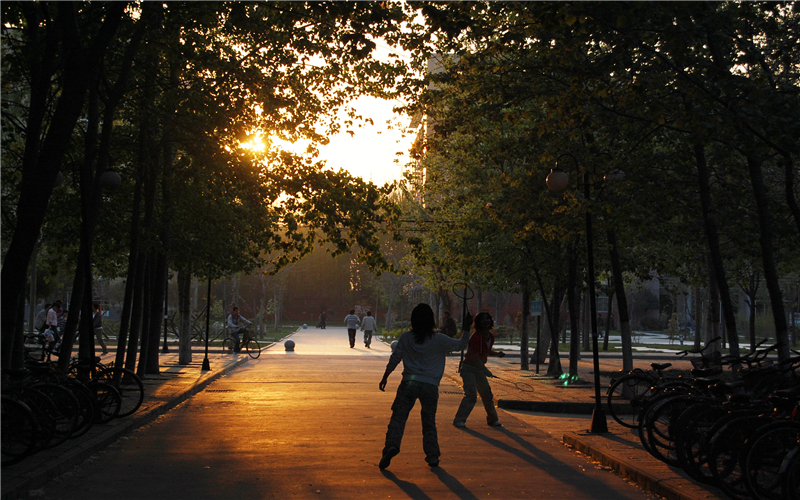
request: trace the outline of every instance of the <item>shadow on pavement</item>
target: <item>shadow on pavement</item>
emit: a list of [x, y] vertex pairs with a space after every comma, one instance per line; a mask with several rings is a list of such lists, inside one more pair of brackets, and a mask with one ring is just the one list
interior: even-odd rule
[[[461, 430], [501, 450], [514, 455], [540, 469], [545, 470], [552, 477], [562, 482], [568, 482], [573, 469], [571, 465], [558, 459], [543, 449], [504, 427], [492, 430], [508, 437], [525, 450], [518, 449], [496, 438], [468, 428]], [[603, 482], [595, 480], [588, 476], [583, 478], [580, 484], [573, 484], [574, 487], [596, 498], [612, 498], [619, 492], [609, 489]]]
[[415, 484], [411, 482], [401, 480], [392, 472], [384, 469], [381, 472], [385, 477], [395, 483], [403, 492], [407, 494], [410, 499], [415, 500], [434, 500], [425, 493]]
[[465, 486], [453, 476], [446, 472], [446, 470], [441, 467], [435, 467], [430, 470], [440, 479], [440, 481], [448, 488], [461, 500], [478, 500], [478, 498]]

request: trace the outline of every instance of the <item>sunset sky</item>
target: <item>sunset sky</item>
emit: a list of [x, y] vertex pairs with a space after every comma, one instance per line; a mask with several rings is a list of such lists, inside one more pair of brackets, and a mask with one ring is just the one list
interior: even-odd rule
[[[362, 97], [356, 101], [355, 106], [363, 116], [372, 118], [374, 126], [369, 125], [356, 129], [354, 137], [344, 132], [332, 137], [329, 145], [320, 148], [322, 158], [326, 160], [328, 166], [336, 170], [342, 168], [354, 175], [379, 185], [402, 178], [403, 166], [409, 161], [408, 152], [415, 138], [410, 136], [403, 138], [403, 129], [397, 128], [390, 130], [386, 124], [387, 120], [400, 123], [403, 128], [409, 127], [410, 119], [402, 115], [395, 115], [391, 110], [396, 103], [369, 97]], [[403, 152], [399, 157], [396, 152]]]

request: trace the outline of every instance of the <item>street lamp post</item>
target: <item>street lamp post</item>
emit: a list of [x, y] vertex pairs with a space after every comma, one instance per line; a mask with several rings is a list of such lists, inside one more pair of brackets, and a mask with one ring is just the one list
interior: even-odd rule
[[[595, 275], [593, 249], [592, 224], [591, 212], [587, 206], [585, 213], [585, 220], [587, 251], [587, 282], [589, 289], [589, 296], [591, 320], [592, 347], [595, 394], [595, 407], [592, 417], [589, 433], [607, 433], [608, 429], [606, 417], [602, 405], [600, 383], [596, 299], [595, 285], [594, 281]], [[558, 167], [558, 159], [556, 165], [551, 171], [546, 180], [548, 187], [553, 191], [558, 192], [563, 190], [567, 185], [568, 177], [564, 171]], [[588, 204], [590, 198], [590, 187], [588, 169], [583, 174], [583, 187], [585, 200]], [[566, 154], [559, 157], [569, 156], [578, 163], [572, 155]]]

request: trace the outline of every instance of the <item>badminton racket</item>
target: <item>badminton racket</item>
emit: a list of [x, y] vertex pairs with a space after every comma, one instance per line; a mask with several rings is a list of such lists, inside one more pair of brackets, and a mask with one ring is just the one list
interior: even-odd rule
[[493, 378], [497, 379], [506, 383], [514, 385], [517, 389], [523, 392], [534, 392], [534, 388], [530, 384], [523, 382], [515, 382], [508, 380], [492, 375], [492, 379]]

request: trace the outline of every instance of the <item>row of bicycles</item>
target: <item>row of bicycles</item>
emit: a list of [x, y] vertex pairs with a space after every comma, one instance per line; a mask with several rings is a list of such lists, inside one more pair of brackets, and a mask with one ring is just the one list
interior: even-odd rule
[[691, 374], [672, 375], [678, 370], [669, 370], [671, 363], [651, 363], [652, 371], [636, 369], [612, 381], [607, 393], [608, 412], [619, 424], [635, 430], [643, 447], [654, 456], [671, 466], [682, 468], [689, 477], [701, 483], [718, 487], [731, 499], [800, 500], [800, 352], [792, 351], [793, 357], [778, 363], [771, 354], [778, 346], [762, 347], [764, 340], [743, 357], [722, 356], [714, 347], [719, 338], [708, 343], [703, 349], [682, 351], [678, 354], [683, 357], [693, 354]]
[[34, 359], [28, 357], [22, 370], [4, 370], [2, 385], [2, 414], [0, 422], [2, 426], [2, 467], [13, 465], [43, 450], [55, 447], [85, 435], [95, 425], [108, 424], [111, 420], [132, 415], [140, 408], [144, 398], [144, 386], [140, 378], [131, 370], [101, 363], [99, 357], [89, 363], [71, 359], [69, 373], [60, 372], [52, 361]]

